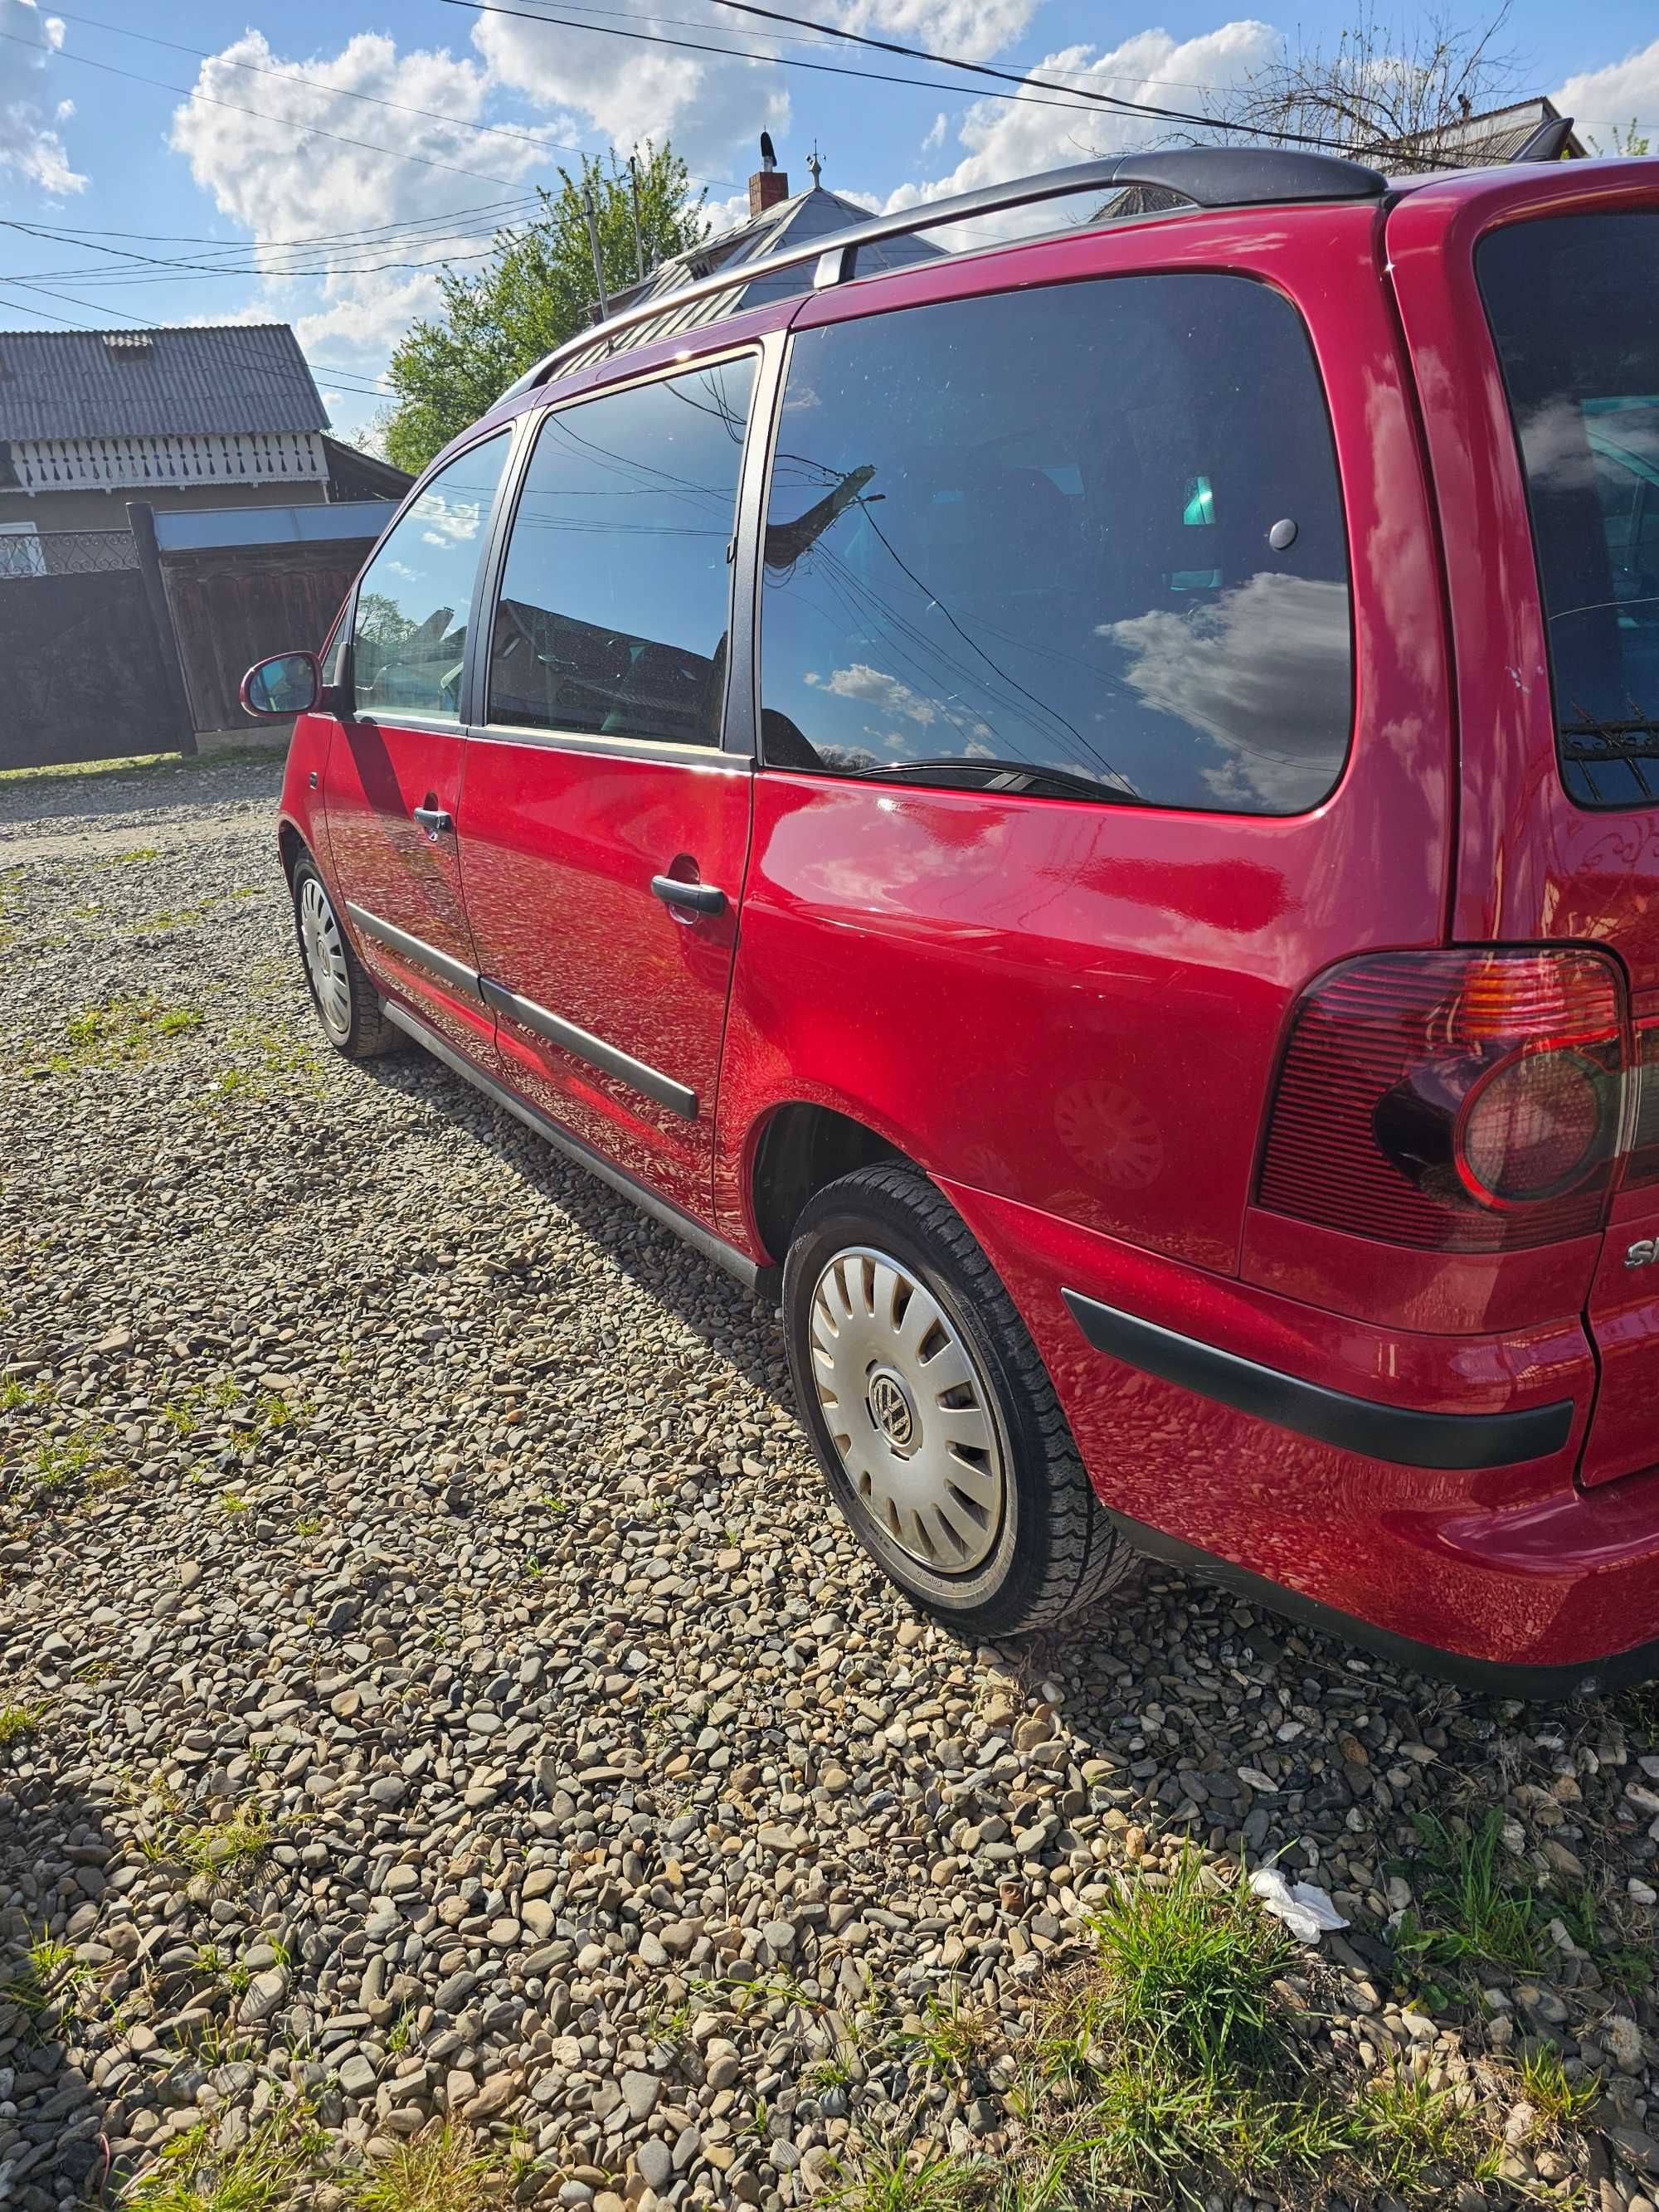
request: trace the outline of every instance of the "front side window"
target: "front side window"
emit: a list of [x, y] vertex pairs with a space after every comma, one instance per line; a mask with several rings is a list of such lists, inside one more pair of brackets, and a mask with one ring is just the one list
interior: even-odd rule
[[562, 732], [712, 745], [720, 744], [726, 662], [731, 571], [728, 556], [754, 370], [747, 356], [573, 405], [549, 416], [538, 433], [514, 520], [493, 633], [489, 682], [489, 720]]
[[1316, 805], [1335, 785], [1348, 747], [1352, 688], [1348, 572], [1342, 507], [1324, 398], [1308, 341], [1293, 307], [1263, 284], [1225, 275], [1178, 274], [1112, 278], [878, 315], [798, 335], [793, 347], [767, 515], [762, 631], [763, 755], [769, 764], [1066, 797], [1255, 813], [1291, 813]]
[[1559, 216], [1507, 225], [1482, 240], [1475, 266], [1511, 410], [1527, 489], [1547, 626], [1560, 769], [1569, 795], [1583, 805], [1650, 805], [1659, 798], [1659, 214], [1641, 211]]
[[510, 434], [504, 431], [465, 451], [433, 477], [381, 543], [360, 582], [353, 625], [353, 685], [356, 708], [367, 715], [390, 718], [400, 712], [416, 712], [424, 720], [459, 721], [467, 629], [477, 571], [495, 495], [507, 453]]

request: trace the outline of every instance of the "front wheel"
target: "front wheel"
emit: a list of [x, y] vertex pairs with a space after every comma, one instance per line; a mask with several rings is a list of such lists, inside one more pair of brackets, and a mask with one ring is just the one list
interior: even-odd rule
[[831, 1496], [875, 1562], [907, 1594], [965, 1633], [992, 1638], [1036, 1630], [1091, 1603], [1126, 1572], [1131, 1558], [1094, 1496], [1036, 1350], [985, 1255], [946, 1199], [915, 1170], [880, 1165], [859, 1170], [822, 1190], [804, 1210], [784, 1267], [784, 1312], [793, 1385]]
[[398, 1031], [385, 1018], [378, 993], [345, 934], [315, 863], [308, 853], [302, 853], [295, 864], [291, 884], [297, 940], [313, 1004], [329, 1040], [343, 1056], [357, 1060], [394, 1049], [402, 1041]]

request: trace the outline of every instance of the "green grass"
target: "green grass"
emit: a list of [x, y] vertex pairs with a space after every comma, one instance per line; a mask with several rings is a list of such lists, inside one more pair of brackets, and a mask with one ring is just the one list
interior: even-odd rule
[[284, 2212], [311, 2174], [320, 2139], [305, 2121], [281, 2115], [263, 2124], [239, 2149], [216, 2153], [209, 2124], [204, 2123], [167, 2144], [155, 2165], [127, 2187], [121, 2203], [137, 2212]]
[[509, 2201], [501, 2185], [503, 2178], [489, 2159], [478, 2154], [466, 2133], [447, 2122], [428, 2129], [422, 2138], [400, 2148], [355, 2185], [349, 2199], [353, 2212], [489, 2212]]
[[877, 2144], [866, 2154], [856, 2175], [835, 2193], [835, 2201], [853, 2212], [967, 2212], [985, 2202], [988, 2170], [982, 2162], [964, 2160], [939, 2153], [925, 2145], [913, 2148], [898, 2140]]
[[91, 1970], [75, 1964], [73, 1947], [62, 1940], [51, 1937], [44, 1930], [25, 1948], [21, 1971], [0, 1988], [0, 1996], [31, 2015], [39, 2015], [58, 1997], [72, 1990]]
[[201, 1028], [203, 1013], [194, 1007], [167, 1005], [153, 998], [117, 997], [79, 1010], [64, 1024], [61, 1045], [37, 1066], [58, 1075], [117, 1064], [143, 1062], [155, 1056], [161, 1041], [172, 1040]]
[[219, 1883], [229, 1882], [263, 1863], [276, 1840], [275, 1832], [260, 1806], [252, 1804], [228, 1819], [198, 1825], [183, 1820], [174, 1802], [163, 1800], [155, 1825], [141, 1832], [137, 1844], [141, 1856], [149, 1864], [182, 1866], [193, 1875]]
[[1290, 1939], [1261, 1910], [1242, 1873], [1229, 1887], [1215, 1886], [1195, 1851], [1183, 1854], [1166, 1888], [1137, 1884], [1095, 1916], [1091, 1924], [1105, 1976], [1098, 1992], [1096, 2025], [1114, 2032], [1133, 2050], [1166, 2056], [1208, 2078], [1271, 2056], [1277, 2030], [1270, 1986], [1291, 1951]]
[[1488, 2130], [1446, 2089], [1431, 2090], [1421, 2078], [1395, 2068], [1373, 2076], [1359, 2092], [1355, 2112], [1355, 2149], [1360, 2166], [1375, 2183], [1410, 2200], [1436, 2198], [1443, 2176], [1461, 2172], [1475, 2179], [1486, 2179], [1496, 2168], [1498, 2152]]
[[962, 2082], [996, 2051], [1000, 2038], [1000, 2023], [994, 2008], [984, 2000], [965, 1998], [957, 1991], [946, 2002], [931, 1997], [917, 2028], [901, 2031], [901, 2039], [911, 2045], [925, 2059], [928, 2070], [951, 2081]]
[[0, 1752], [26, 1739], [36, 1732], [49, 1709], [44, 1701], [32, 1704], [15, 1704], [0, 1706]]
[[1503, 1864], [1504, 1814], [1493, 1808], [1477, 1828], [1463, 1823], [1453, 1829], [1432, 1814], [1417, 1814], [1413, 1821], [1423, 1843], [1427, 1879], [1420, 1883], [1420, 1906], [1403, 1917], [1395, 1940], [1396, 1951], [1429, 1964], [1460, 1967], [1480, 1960], [1524, 1972], [1541, 1972], [1551, 1956], [1547, 1928], [1553, 1911], [1534, 1887], [1515, 1881]]
[[1559, 2128], [1577, 2126], [1598, 2104], [1603, 2090], [1601, 2076], [1591, 2072], [1570, 2080], [1559, 2051], [1547, 2044], [1523, 2055], [1519, 2069], [1521, 2095], [1546, 2122]]

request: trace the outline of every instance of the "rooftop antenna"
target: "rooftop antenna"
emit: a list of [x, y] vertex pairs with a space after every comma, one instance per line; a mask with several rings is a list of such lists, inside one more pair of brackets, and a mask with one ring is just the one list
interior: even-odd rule
[[633, 231], [635, 252], [636, 270], [639, 281], [643, 283], [646, 274], [642, 240], [640, 201], [640, 185], [636, 157], [630, 153], [629, 163], [631, 196]]
[[823, 164], [817, 150], [815, 139], [811, 153], [807, 158], [806, 166], [812, 179], [812, 190], [821, 189], [820, 180]]
[[583, 205], [590, 242], [598, 295], [599, 319], [602, 321], [609, 315], [609, 305], [605, 281], [596, 210], [591, 186], [584, 185]]

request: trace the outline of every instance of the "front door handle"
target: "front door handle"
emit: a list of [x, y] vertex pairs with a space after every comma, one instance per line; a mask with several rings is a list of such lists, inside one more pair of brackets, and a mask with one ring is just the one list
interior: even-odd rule
[[447, 810], [434, 806], [416, 806], [412, 811], [412, 817], [431, 841], [435, 842], [442, 834], [453, 832], [454, 825], [452, 815]]
[[655, 875], [651, 881], [651, 889], [653, 895], [668, 906], [684, 908], [701, 915], [717, 915], [725, 911], [726, 904], [726, 893], [717, 887], [696, 882], [686, 882], [665, 875]]

